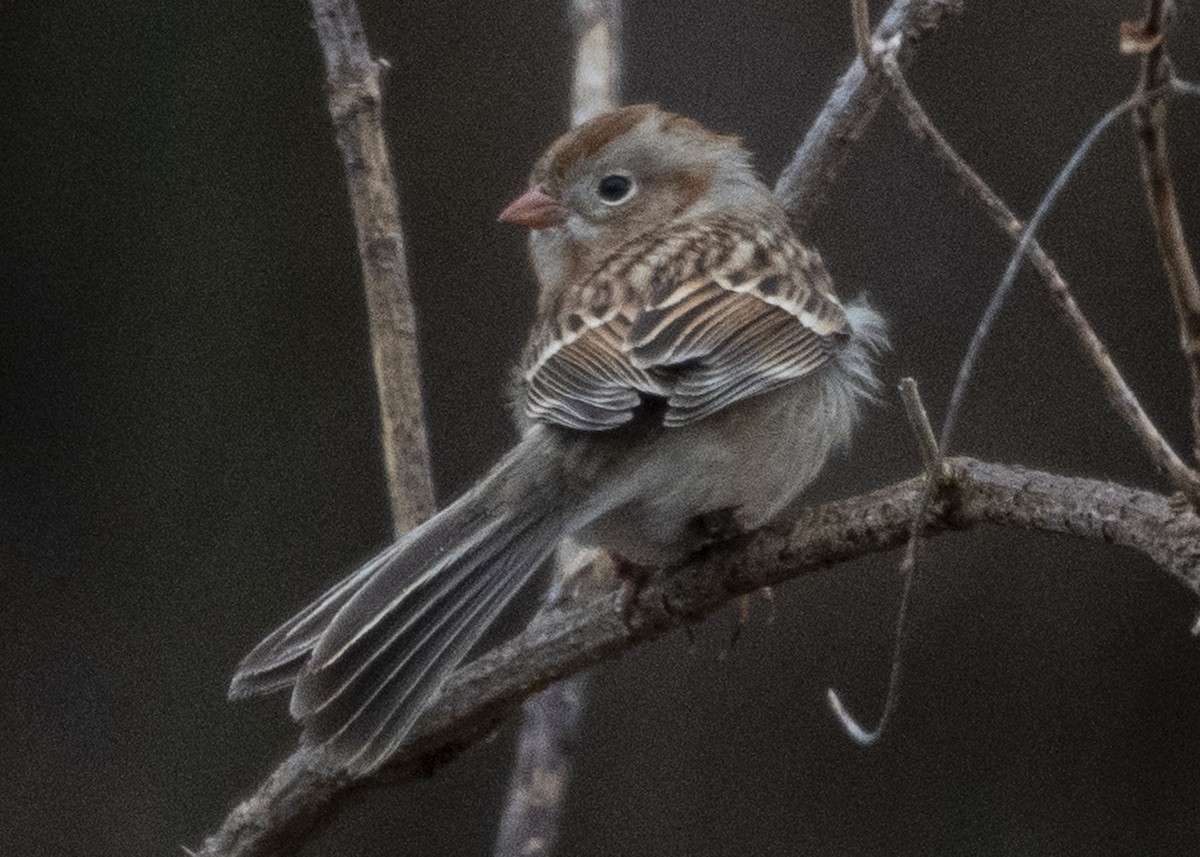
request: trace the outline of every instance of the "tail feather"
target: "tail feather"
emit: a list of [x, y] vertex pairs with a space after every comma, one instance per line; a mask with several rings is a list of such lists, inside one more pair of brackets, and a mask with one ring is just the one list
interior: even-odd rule
[[236, 698], [294, 685], [290, 712], [303, 723], [306, 742], [323, 744], [349, 771], [360, 775], [375, 769], [399, 746], [448, 675], [515, 594], [555, 548], [560, 539], [580, 524], [572, 519], [590, 506], [563, 498], [561, 458], [549, 437], [525, 440], [467, 495], [375, 557], [372, 561], [330, 589], [260, 643], [240, 664], [229, 693]]
[[[403, 602], [395, 599], [360, 626], [349, 613], [344, 628], [354, 634], [350, 641], [340, 642], [342, 628], [331, 625], [323, 643], [316, 648], [307, 665], [291, 701], [291, 715], [311, 726], [327, 714], [330, 704], [339, 700], [353, 685], [365, 689], [375, 688], [389, 677], [387, 670], [402, 665], [431, 631], [431, 626], [455, 601], [472, 598], [480, 571], [502, 546], [493, 539], [483, 552], [476, 543], [473, 550], [454, 553], [452, 563], [425, 570], [420, 586], [405, 587]], [[373, 592], [364, 589], [354, 607], [369, 606], [377, 593], [387, 595], [393, 582], [386, 579], [372, 583]], [[337, 650], [331, 653], [325, 650], [339, 644]], [[490, 529], [482, 535], [485, 539], [494, 532]], [[398, 567], [397, 574], [406, 570]]]
[[[304, 718], [306, 741], [324, 744], [346, 760], [349, 770], [362, 774], [375, 768], [397, 748], [452, 669], [457, 665], [531, 574], [553, 550], [557, 539], [542, 532], [528, 532], [494, 561], [478, 567], [462, 577], [436, 601], [413, 606], [421, 613], [410, 620], [410, 633], [400, 634], [387, 649], [381, 649], [369, 668], [339, 688], [334, 696], [323, 700], [319, 711]], [[306, 673], [298, 686], [298, 692], [305, 690]]]
[[379, 568], [393, 559], [404, 542], [390, 546], [359, 569], [329, 589], [263, 640], [240, 661], [232, 680], [228, 694], [231, 700], [266, 694], [293, 686], [310, 655], [333, 618]]

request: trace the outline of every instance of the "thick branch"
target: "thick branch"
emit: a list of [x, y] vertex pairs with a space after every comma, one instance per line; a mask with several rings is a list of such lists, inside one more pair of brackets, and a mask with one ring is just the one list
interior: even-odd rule
[[[860, 59], [855, 59], [843, 75], [776, 184], [775, 191], [783, 202], [795, 229], [803, 235], [854, 145], [871, 122], [880, 103], [887, 93], [887, 83], [867, 70]], [[938, 24], [946, 12], [961, 12], [962, 0], [895, 0], [875, 30], [874, 40], [886, 42], [899, 35], [898, 55], [901, 63], [906, 65], [918, 38]]]
[[325, 56], [330, 111], [344, 165], [353, 212], [369, 313], [372, 354], [381, 412], [383, 449], [395, 529], [399, 533], [410, 529], [432, 514], [434, 503], [419, 377], [415, 318], [410, 294], [397, 197], [383, 132], [379, 64], [371, 57], [359, 14], [353, 0], [312, 0], [316, 31]]
[[[312, 831], [357, 789], [424, 776], [487, 735], [529, 695], [555, 681], [708, 614], [742, 594], [905, 543], [924, 480], [911, 479], [859, 496], [807, 509], [791, 522], [777, 524], [718, 548], [693, 563], [657, 576], [644, 588], [626, 621], [610, 593], [540, 615], [523, 634], [456, 672], [418, 726], [410, 743], [370, 782], [350, 783], [330, 772], [317, 749], [297, 750], [205, 843], [199, 854], [241, 857], [292, 854]], [[983, 523], [1067, 534], [1121, 545], [1143, 553], [1188, 588], [1200, 593], [1200, 518], [1161, 495], [1108, 483], [959, 458], [947, 461], [951, 474], [932, 502], [925, 529], [928, 535]]]
[[1165, 39], [1173, 8], [1172, 0], [1152, 0], [1144, 28], [1144, 44], [1150, 46], [1144, 56], [1140, 89], [1146, 100], [1134, 113], [1141, 173], [1151, 220], [1179, 322], [1180, 345], [1191, 375], [1192, 387], [1193, 461], [1200, 461], [1200, 284], [1187, 244], [1177, 205], [1169, 161], [1166, 128], [1167, 108], [1163, 84], [1169, 80], [1171, 74]]

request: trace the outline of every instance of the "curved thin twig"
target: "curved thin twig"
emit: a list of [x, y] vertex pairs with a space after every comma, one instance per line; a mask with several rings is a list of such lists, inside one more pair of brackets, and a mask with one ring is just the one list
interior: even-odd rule
[[[1027, 226], [1023, 226], [998, 196], [958, 154], [938, 130], [907, 85], [896, 54], [895, 39], [873, 54], [877, 66], [891, 85], [898, 106], [916, 136], [930, 140], [940, 160], [973, 196], [977, 196], [999, 227], [1018, 241], [1004, 274], [974, 334], [960, 367], [937, 448], [945, 455], [979, 352], [1012, 286], [1023, 259], [1027, 257], [1042, 276], [1070, 327], [1100, 373], [1110, 402], [1142, 442], [1153, 461], [1200, 511], [1200, 478], [1181, 459], [1147, 415], [1079, 307], [1056, 266], [1034, 238], [1038, 226], [1094, 142], [1115, 119], [1137, 106], [1141, 99], [1137, 95], [1107, 113], [1091, 130], [1058, 175]], [[834, 689], [830, 688], [826, 696], [835, 715], [853, 741], [867, 746], [880, 740], [897, 708], [902, 681], [907, 619], [918, 569], [917, 559], [921, 515], [917, 515], [901, 567], [906, 579], [897, 612], [893, 657], [884, 704], [875, 728], [867, 730], [852, 716]], [[931, 479], [923, 493], [921, 509], [928, 505], [935, 484]]]
[[1140, 100], [1131, 98], [1106, 112], [1092, 127], [1070, 157], [1041, 200], [1033, 215], [1026, 224], [999, 284], [995, 290], [975, 331], [960, 365], [939, 438], [939, 445], [945, 451], [948, 447], [980, 352], [1014, 284], [1016, 275], [1030, 250], [1039, 227], [1094, 144], [1114, 121], [1134, 109]]

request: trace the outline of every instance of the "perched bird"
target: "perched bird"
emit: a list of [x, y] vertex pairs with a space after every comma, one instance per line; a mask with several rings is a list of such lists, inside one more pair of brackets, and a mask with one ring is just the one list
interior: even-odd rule
[[780, 202], [756, 175], [739, 140], [650, 105], [634, 105], [596, 118], [561, 136], [536, 163], [529, 187], [499, 218], [529, 228], [532, 263], [540, 286], [537, 316], [516, 377], [514, 402], [522, 438], [472, 490], [339, 583], [262, 641], [239, 665], [229, 695], [239, 697], [292, 686], [290, 713], [304, 725], [304, 741], [325, 744], [332, 758], [352, 774], [370, 773], [393, 754], [455, 666], [564, 536], [607, 549], [627, 563], [655, 566], [680, 561], [724, 533], [759, 527], [815, 478], [831, 450], [848, 440], [862, 403], [875, 386], [871, 359], [886, 343], [882, 319], [870, 307], [840, 303], [821, 258], [793, 235]]

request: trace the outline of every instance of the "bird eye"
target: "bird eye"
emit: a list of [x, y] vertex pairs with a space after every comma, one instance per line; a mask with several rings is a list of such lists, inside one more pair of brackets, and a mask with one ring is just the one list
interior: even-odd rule
[[597, 187], [597, 194], [604, 203], [611, 205], [616, 205], [626, 200], [633, 194], [635, 187], [633, 180], [628, 176], [617, 174], [612, 174], [602, 178]]

